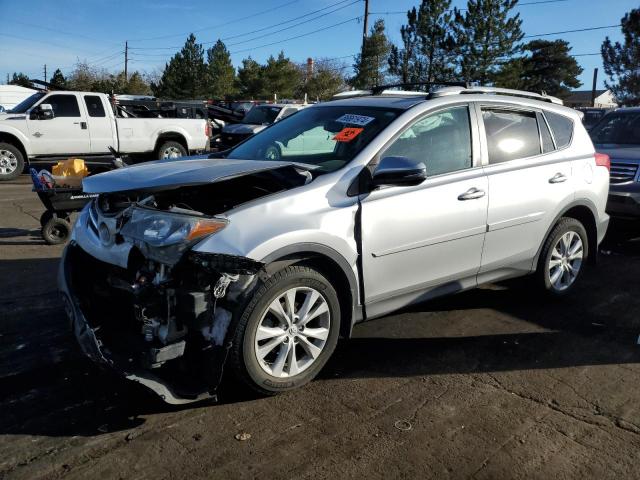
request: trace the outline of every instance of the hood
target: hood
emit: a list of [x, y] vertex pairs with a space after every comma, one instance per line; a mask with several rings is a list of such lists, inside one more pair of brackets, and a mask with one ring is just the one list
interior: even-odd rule
[[238, 123], [240, 124], [234, 124], [226, 125], [223, 129], [223, 133], [232, 134], [255, 134], [267, 127], [263, 125], [247, 124]]
[[274, 170], [286, 166], [294, 165], [294, 162], [280, 161], [270, 161], [215, 159], [200, 156], [177, 160], [163, 160], [127, 167], [88, 177], [83, 180], [83, 190], [87, 193], [99, 193], [150, 190], [160, 190], [193, 185], [212, 183], [262, 171]]
[[595, 146], [597, 152], [609, 155], [612, 160], [631, 160], [640, 161], [640, 145], [632, 144], [599, 144]]

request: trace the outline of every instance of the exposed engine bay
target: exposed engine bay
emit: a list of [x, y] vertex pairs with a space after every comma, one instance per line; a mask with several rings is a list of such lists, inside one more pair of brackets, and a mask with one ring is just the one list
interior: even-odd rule
[[[67, 299], [81, 314], [92, 334], [84, 336], [77, 330], [85, 326], [74, 325], [77, 338], [96, 343], [103, 361], [153, 389], [169, 403], [183, 403], [214, 395], [220, 380], [228, 347], [229, 330], [234, 312], [249, 292], [257, 274], [263, 269], [264, 264], [248, 258], [225, 254], [196, 252], [191, 249], [198, 242], [226, 226], [228, 220], [224, 213], [248, 201], [303, 185], [311, 179], [310, 173], [288, 166], [208, 184], [183, 186], [151, 192], [147, 190], [101, 194], [88, 208], [84, 225], [78, 225], [82, 230], [67, 249], [63, 263]], [[80, 345], [90, 357], [96, 345], [84, 345]]]

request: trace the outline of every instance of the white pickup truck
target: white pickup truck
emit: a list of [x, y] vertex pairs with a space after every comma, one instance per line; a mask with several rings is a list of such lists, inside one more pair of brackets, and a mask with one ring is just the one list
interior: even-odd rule
[[0, 114], [0, 181], [14, 178], [21, 173], [26, 162], [35, 166], [49, 165], [71, 156], [83, 158], [89, 166], [111, 164], [110, 146], [124, 155], [153, 154], [154, 158], [174, 158], [209, 149], [209, 124], [203, 119], [153, 118], [126, 118], [116, 115], [107, 95], [101, 93], [57, 91], [47, 93], [41, 92], [34, 94], [7, 112]]

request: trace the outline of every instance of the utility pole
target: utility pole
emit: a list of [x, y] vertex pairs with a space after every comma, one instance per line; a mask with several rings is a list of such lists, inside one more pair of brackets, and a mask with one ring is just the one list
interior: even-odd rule
[[595, 108], [596, 90], [597, 84], [598, 68], [594, 68], [593, 80], [592, 89], [591, 102], [591, 106]]
[[44, 82], [47, 82], [47, 66], [48, 65], [44, 64]]
[[369, 5], [369, 0], [365, 0], [365, 8], [363, 25], [363, 33], [362, 52], [364, 53], [365, 44], [368, 32], [368, 27]]
[[124, 69], [125, 81], [128, 81], [128, 41], [125, 41], [125, 56]]

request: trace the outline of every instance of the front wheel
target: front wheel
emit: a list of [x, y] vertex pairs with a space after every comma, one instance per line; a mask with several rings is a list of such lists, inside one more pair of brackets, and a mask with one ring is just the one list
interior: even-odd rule
[[260, 285], [240, 315], [235, 332], [231, 360], [235, 372], [250, 388], [259, 393], [269, 395], [297, 388], [311, 381], [320, 371], [335, 349], [340, 329], [340, 307], [337, 293], [328, 280], [319, 272], [307, 267], [292, 266], [276, 274]]
[[562, 218], [547, 237], [541, 253], [536, 275], [540, 286], [554, 296], [563, 296], [571, 291], [582, 272], [588, 256], [588, 238], [586, 230], [581, 222], [573, 218]]
[[24, 159], [20, 150], [13, 145], [6, 143], [0, 143], [0, 181], [5, 181], [14, 179], [22, 173], [24, 166]]

